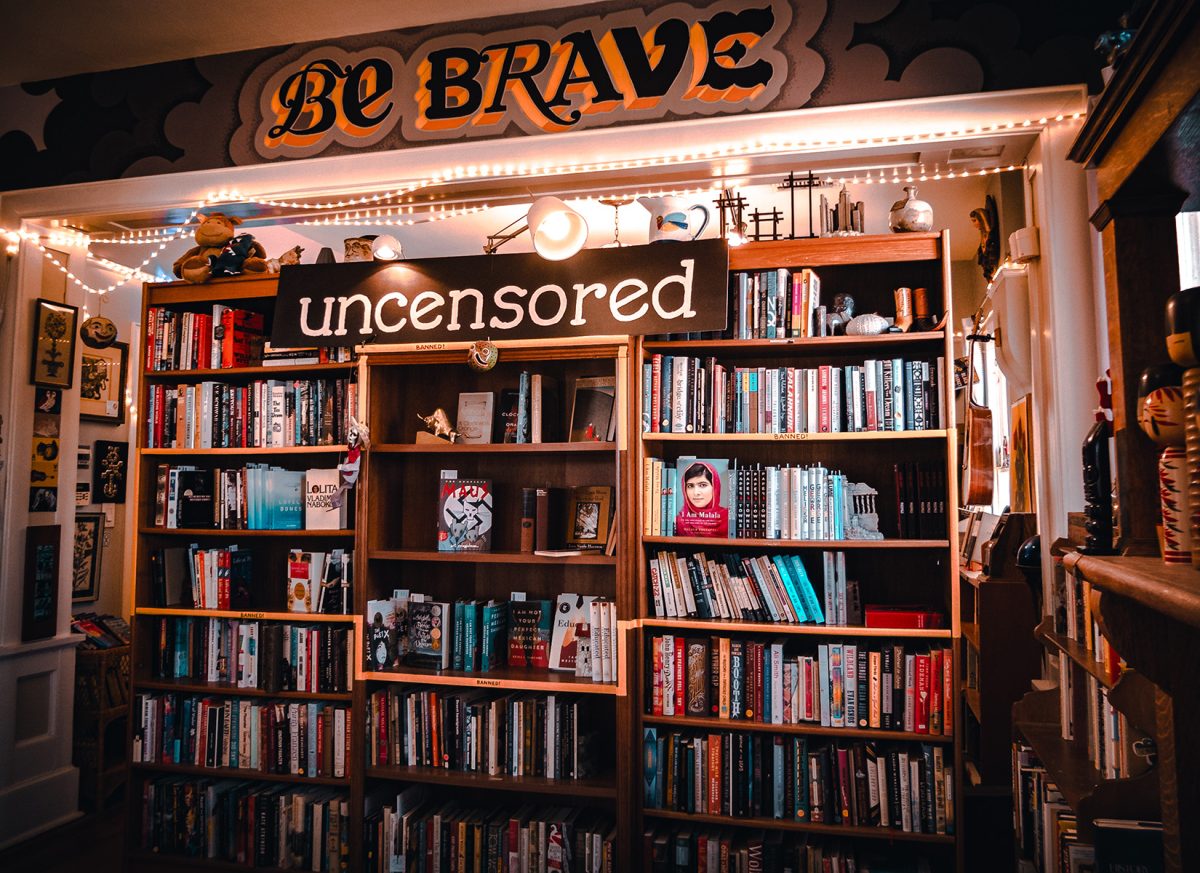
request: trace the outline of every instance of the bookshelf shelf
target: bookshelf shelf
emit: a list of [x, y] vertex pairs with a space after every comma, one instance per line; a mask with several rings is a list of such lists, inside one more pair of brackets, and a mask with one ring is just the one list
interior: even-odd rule
[[530, 564], [616, 565], [617, 557], [600, 554], [585, 554], [565, 556], [543, 556], [525, 552], [506, 552], [502, 551], [480, 552], [444, 552], [426, 549], [371, 549], [367, 556], [373, 560], [465, 563]]
[[181, 854], [153, 852], [136, 850], [128, 852], [127, 856], [138, 870], [151, 870], [174, 871], [180, 868], [222, 871], [254, 871], [254, 873], [286, 873], [285, 868], [259, 867], [249, 863], [240, 863], [221, 860], [192, 857]]
[[377, 766], [367, 765], [366, 774], [368, 778], [453, 786], [476, 790], [521, 792], [535, 794], [615, 799], [617, 794], [615, 779], [589, 779], [573, 780], [526, 776], [496, 776], [480, 773], [459, 771], [442, 768], [407, 766]]
[[240, 456], [273, 456], [327, 454], [337, 454], [346, 451], [345, 445], [329, 445], [325, 446], [250, 447], [200, 449], [188, 448], [139, 448], [138, 453], [144, 457], [187, 457], [193, 459], [207, 457]]
[[916, 440], [945, 440], [948, 432], [938, 429], [928, 430], [818, 433], [782, 433], [778, 434], [746, 433], [660, 433], [646, 432], [642, 434], [643, 440], [648, 443], [693, 442], [759, 442], [772, 443], [795, 442], [866, 442]]
[[137, 607], [134, 612], [138, 617], [161, 616], [208, 618], [228, 618], [246, 621], [262, 620], [273, 621], [281, 621], [300, 624], [319, 623], [353, 623], [355, 617], [350, 615], [242, 610], [206, 610], [181, 607]]
[[643, 714], [642, 723], [681, 728], [694, 728], [709, 731], [744, 731], [791, 735], [831, 736], [849, 740], [880, 740], [901, 742], [952, 743], [954, 739], [953, 735], [931, 734], [886, 730], [824, 727], [819, 724], [772, 724], [753, 721], [696, 717], [656, 716]]
[[951, 629], [873, 628], [854, 626], [818, 625], [807, 624], [800, 625], [731, 621], [715, 619], [642, 618], [641, 626], [647, 628], [669, 628], [715, 634], [726, 633], [759, 633], [775, 635], [805, 635], [825, 637], [948, 639], [952, 637]]
[[135, 762], [130, 765], [135, 770], [154, 773], [208, 777], [216, 779], [228, 778], [270, 782], [293, 783], [334, 786], [345, 786], [347, 780], [342, 777], [323, 777], [299, 775], [266, 773], [254, 770], [229, 768], [213, 768], [187, 765], [147, 763]]
[[291, 538], [331, 537], [354, 537], [354, 529], [307, 530], [266, 530], [203, 528], [169, 528], [153, 526], [144, 526], [139, 528], [139, 533], [148, 536], [211, 537], [231, 538], [260, 537]]
[[548, 454], [571, 453], [610, 453], [616, 450], [616, 442], [572, 442], [513, 444], [492, 443], [486, 444], [453, 444], [442, 442], [409, 444], [399, 443], [372, 445], [370, 452], [377, 454], [434, 454], [443, 455], [466, 454]]
[[850, 238], [818, 238], [761, 242], [729, 249], [729, 267], [730, 271], [845, 265], [854, 266], [879, 263], [896, 263], [937, 260], [942, 257], [946, 245], [940, 232], [879, 235], [868, 235]]
[[980, 647], [980, 642], [979, 629], [978, 625], [972, 622], [962, 622], [960, 626], [962, 637], [978, 651]]
[[580, 681], [572, 674], [529, 670], [507, 667], [482, 673], [447, 670], [422, 669], [414, 667], [396, 671], [362, 671], [358, 677], [364, 680], [419, 685], [437, 685], [495, 689], [502, 690], [531, 690], [548, 692], [605, 695], [624, 695], [624, 688], [615, 683], [603, 683]]
[[709, 340], [648, 340], [642, 345], [647, 353], [680, 354], [706, 351], [719, 358], [723, 355], [752, 355], [756, 357], [778, 356], [785, 357], [862, 353], [869, 357], [882, 349], [934, 346], [945, 343], [944, 331], [928, 331], [919, 333], [887, 334], [872, 336], [836, 336], [800, 338], [746, 340], [727, 339]]
[[1115, 686], [1115, 682], [1102, 663], [1096, 661], [1091, 650], [1081, 643], [1063, 634], [1055, 633], [1046, 627], [1052, 624], [1052, 618], [1047, 617], [1038, 627], [1035, 632], [1035, 637], [1040, 641], [1054, 654], [1063, 653], [1078, 667], [1093, 677], [1105, 688], [1110, 690]]
[[763, 829], [778, 829], [792, 831], [825, 834], [856, 838], [860, 837], [891, 842], [918, 842], [951, 845], [955, 843], [955, 835], [913, 833], [891, 828], [822, 824], [770, 818], [735, 817], [683, 812], [659, 809], [645, 808], [642, 814], [647, 818], [682, 821], [732, 827]]
[[945, 549], [949, 547], [949, 540], [923, 540], [902, 539], [868, 540], [800, 540], [741, 538], [722, 538], [643, 536], [642, 541], [647, 544], [659, 544], [667, 546], [705, 545], [717, 548], [761, 547], [782, 549], [863, 550], [879, 549], [883, 550], [900, 549]]
[[297, 700], [350, 702], [353, 696], [349, 693], [325, 693], [298, 691], [268, 691], [256, 688], [241, 688], [224, 684], [187, 682], [180, 680], [161, 680], [137, 679], [134, 684], [136, 690], [164, 691], [185, 694], [193, 694]]
[[144, 380], [154, 382], [182, 382], [212, 380], [223, 381], [233, 381], [263, 377], [276, 377], [302, 375], [317, 377], [327, 373], [335, 375], [344, 374], [358, 367], [356, 361], [336, 363], [238, 367], [230, 368], [208, 368], [173, 370], [143, 370], [142, 375]]

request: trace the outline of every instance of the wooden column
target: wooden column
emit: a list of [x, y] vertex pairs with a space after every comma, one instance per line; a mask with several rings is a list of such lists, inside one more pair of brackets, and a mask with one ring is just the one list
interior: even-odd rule
[[1183, 194], [1176, 192], [1151, 197], [1120, 197], [1104, 201], [1090, 220], [1102, 235], [1108, 335], [1112, 378], [1121, 549], [1136, 554], [1158, 553], [1156, 527], [1160, 518], [1157, 473], [1158, 449], [1137, 424], [1137, 380], [1143, 367], [1168, 361], [1164, 330], [1164, 306], [1168, 297], [1180, 289], [1174, 217], [1183, 201]]

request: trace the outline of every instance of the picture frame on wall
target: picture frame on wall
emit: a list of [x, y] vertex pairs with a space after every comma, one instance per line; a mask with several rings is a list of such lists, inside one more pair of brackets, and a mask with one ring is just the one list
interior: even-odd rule
[[114, 342], [110, 346], [98, 349], [84, 346], [81, 355], [80, 418], [115, 425], [123, 424], [125, 420], [125, 390], [128, 362], [128, 342]]
[[33, 323], [31, 372], [30, 380], [33, 385], [67, 389], [73, 386], [73, 364], [77, 331], [78, 307], [38, 297], [35, 301], [35, 313]]
[[72, 602], [97, 600], [100, 579], [104, 524], [104, 514], [100, 512], [76, 512], [75, 518], [72, 582]]
[[1010, 408], [1010, 457], [1011, 509], [1015, 512], [1037, 512], [1036, 493], [1034, 482], [1035, 468], [1032, 436], [1032, 407], [1030, 395], [1025, 395], [1015, 402]]
[[32, 525], [26, 528], [25, 549], [25, 564], [22, 611], [21, 640], [25, 642], [52, 637], [56, 631], [56, 622], [58, 591], [59, 554], [61, 531], [60, 525]]

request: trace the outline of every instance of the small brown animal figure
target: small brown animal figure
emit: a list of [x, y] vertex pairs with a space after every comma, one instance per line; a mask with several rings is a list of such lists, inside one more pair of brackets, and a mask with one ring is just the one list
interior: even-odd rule
[[444, 438], [453, 444], [457, 441], [458, 433], [454, 431], [445, 410], [439, 407], [435, 409], [433, 413], [427, 416], [417, 415], [427, 428], [435, 437]]
[[[205, 283], [211, 276], [210, 256], [220, 255], [224, 247], [235, 235], [235, 228], [242, 220], [217, 211], [206, 215], [198, 215], [196, 220], [198, 225], [194, 234], [197, 245], [188, 250], [173, 264], [175, 276], [195, 284]], [[255, 240], [250, 255], [242, 262], [242, 272], [266, 272], [268, 268], [265, 248]]]

